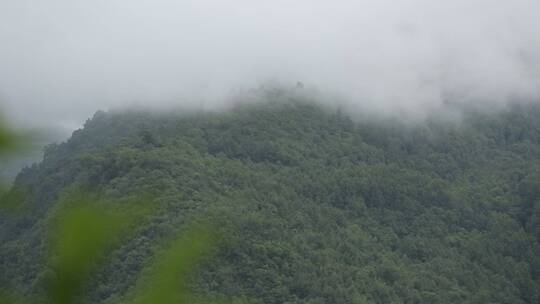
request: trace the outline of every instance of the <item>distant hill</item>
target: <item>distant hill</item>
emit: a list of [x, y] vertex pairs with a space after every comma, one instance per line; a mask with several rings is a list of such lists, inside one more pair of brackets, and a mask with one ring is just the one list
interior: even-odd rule
[[540, 303], [540, 105], [517, 105], [490, 115], [466, 110], [461, 121], [410, 123], [361, 117], [352, 118], [337, 110], [285, 94], [269, 94], [262, 103], [240, 105], [222, 113], [191, 113], [99, 112], [63, 144], [47, 146], [42, 162], [20, 172], [14, 183], [14, 190], [23, 190], [31, 210], [17, 219], [4, 214], [0, 219], [0, 277], [4, 285], [13, 284], [29, 293], [39, 293], [44, 275], [49, 275], [42, 255], [47, 246], [47, 221], [61, 195], [81, 187], [110, 199], [119, 200], [145, 195], [151, 198], [157, 214], [145, 221], [132, 237], [112, 255], [106, 267], [94, 276], [82, 303], [116, 303], [121, 295], [133, 285], [138, 272], [157, 248], [157, 244], [187, 222], [203, 214], [210, 214], [223, 236], [216, 255], [193, 279], [194, 289], [201, 294], [232, 299], [244, 303]]

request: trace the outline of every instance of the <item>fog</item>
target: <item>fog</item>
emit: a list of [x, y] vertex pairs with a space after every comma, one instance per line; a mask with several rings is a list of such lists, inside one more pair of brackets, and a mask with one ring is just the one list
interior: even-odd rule
[[449, 1], [403, 0], [323, 1], [318, 0], [274, 1], [239, 0], [230, 1], [188, 0], [1, 0], [0, 5], [0, 106], [9, 119], [20, 124], [71, 129], [78, 127], [96, 110], [141, 105], [155, 107], [174, 106], [219, 107], [234, 91], [252, 88], [273, 80], [292, 87], [297, 81], [332, 96], [339, 96], [340, 101], [355, 109], [423, 115], [450, 103], [471, 103], [490, 106], [503, 105], [512, 100], [537, 100], [540, 95], [540, 0], [455, 0]]

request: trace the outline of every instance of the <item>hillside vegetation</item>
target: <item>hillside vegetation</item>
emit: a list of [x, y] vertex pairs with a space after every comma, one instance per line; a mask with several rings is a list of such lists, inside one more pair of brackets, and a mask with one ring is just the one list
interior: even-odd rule
[[339, 111], [284, 94], [268, 93], [263, 103], [240, 105], [222, 113], [194, 113], [98, 112], [64, 144], [46, 146], [43, 161], [20, 172], [9, 195], [23, 195], [25, 212], [17, 215], [0, 214], [0, 283], [37, 295], [43, 292], [45, 278], [54, 274], [46, 264], [48, 222], [69, 194], [83, 189], [111, 203], [148, 198], [153, 210], [108, 258], [91, 279], [80, 301], [84, 303], [117, 303], [132, 289], [141, 270], [160, 249], [159, 244], [188, 223], [201, 220], [212, 222], [220, 237], [214, 247], [215, 255], [208, 259], [191, 279], [196, 294], [244, 303], [540, 303], [540, 105], [518, 105], [493, 113], [465, 111], [459, 121], [438, 122], [434, 119], [416, 123], [348, 116]]

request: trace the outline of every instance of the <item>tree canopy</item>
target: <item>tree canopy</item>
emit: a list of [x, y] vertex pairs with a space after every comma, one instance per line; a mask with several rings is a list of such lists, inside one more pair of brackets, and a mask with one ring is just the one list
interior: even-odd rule
[[241, 105], [221, 113], [200, 113], [98, 112], [65, 143], [45, 147], [43, 161], [20, 172], [9, 195], [22, 192], [28, 212], [21, 215], [0, 214], [0, 283], [4, 286], [13, 286], [31, 294], [43, 293], [44, 278], [55, 274], [46, 259], [48, 233], [51, 220], [59, 210], [59, 202], [80, 189], [94, 193], [105, 201], [126, 203], [144, 197], [150, 198], [153, 212], [143, 218], [119, 247], [111, 251], [106, 261], [88, 282], [80, 296], [81, 303], [120, 303], [126, 294], [136, 294], [138, 275], [163, 248], [159, 245], [180, 229], [202, 218], [212, 222], [220, 237], [213, 254], [190, 280], [190, 285], [199, 295], [245, 303], [536, 303], [540, 300], [540, 105], [516, 105], [494, 113], [464, 110], [460, 121], [438, 121], [434, 118], [420, 123], [346, 116], [340, 111], [298, 98], [269, 95], [263, 103]]

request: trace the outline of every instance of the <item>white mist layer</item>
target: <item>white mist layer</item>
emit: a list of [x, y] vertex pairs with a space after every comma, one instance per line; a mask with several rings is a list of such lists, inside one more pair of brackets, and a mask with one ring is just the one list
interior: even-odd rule
[[5, 0], [0, 2], [0, 105], [12, 120], [35, 125], [79, 125], [96, 110], [140, 105], [159, 108], [171, 106], [214, 108], [221, 106], [238, 90], [256, 87], [270, 79], [292, 86], [299, 81], [312, 88], [335, 95], [352, 108], [372, 110], [383, 113], [401, 113], [407, 116], [423, 116], [448, 104], [472, 103], [489, 107], [499, 106], [515, 100], [538, 100], [540, 96], [540, 0], [495, 1], [491, 0], [455, 0], [451, 1], [405, 0], [325, 1], [320, 0], [278, 1], [238, 0], [234, 1], [114, 0]]

